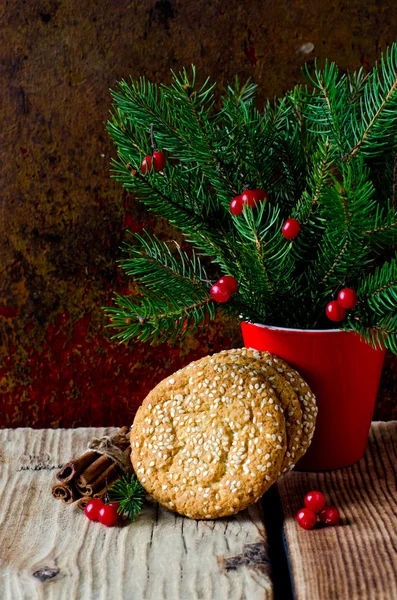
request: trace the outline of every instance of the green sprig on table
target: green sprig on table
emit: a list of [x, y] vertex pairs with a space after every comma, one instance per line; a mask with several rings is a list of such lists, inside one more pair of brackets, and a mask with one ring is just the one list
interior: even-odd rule
[[124, 476], [113, 484], [109, 489], [107, 493], [110, 501], [119, 503], [118, 512], [120, 514], [125, 514], [129, 520], [133, 521], [136, 517], [142, 511], [142, 507], [146, 497], [146, 492], [134, 474]]

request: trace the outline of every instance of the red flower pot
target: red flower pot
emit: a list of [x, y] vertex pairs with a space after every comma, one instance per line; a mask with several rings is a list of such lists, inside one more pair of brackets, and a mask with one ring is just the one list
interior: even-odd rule
[[385, 354], [385, 350], [375, 350], [355, 333], [341, 330], [305, 330], [277, 328], [243, 322], [242, 327], [244, 345], [261, 351], [268, 351], [285, 360], [298, 371], [311, 387], [316, 396], [319, 409], [315, 433], [309, 450], [297, 465], [300, 470], [323, 470], [340, 468], [353, 464], [363, 456], [374, 409]]

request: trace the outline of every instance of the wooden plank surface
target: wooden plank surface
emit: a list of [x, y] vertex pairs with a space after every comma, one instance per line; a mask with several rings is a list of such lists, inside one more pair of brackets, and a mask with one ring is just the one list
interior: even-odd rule
[[87, 428], [72, 430], [41, 430], [21, 429], [0, 431], [0, 600], [76, 600], [167, 599], [262, 600], [274, 597], [269, 571], [266, 540], [260, 503], [232, 518], [207, 522], [195, 522], [177, 516], [149, 501], [136, 523], [111, 529], [88, 521], [80, 510], [71, 505], [67, 506], [51, 497], [51, 486], [56, 470], [67, 460], [83, 451], [89, 439], [109, 433], [110, 429]]
[[[373, 423], [365, 457], [353, 467], [331, 472], [317, 473], [291, 472], [277, 484], [284, 514], [284, 534], [296, 600], [396, 600], [397, 593], [397, 421], [387, 423]], [[341, 526], [309, 531], [302, 530], [295, 521], [295, 514], [303, 504], [303, 497], [309, 490], [320, 490], [325, 493], [330, 503], [337, 505], [343, 517]]]

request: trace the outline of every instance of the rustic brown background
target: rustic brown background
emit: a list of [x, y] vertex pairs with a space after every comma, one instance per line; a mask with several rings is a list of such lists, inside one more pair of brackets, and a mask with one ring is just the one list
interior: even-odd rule
[[[1, 203], [0, 238], [0, 426], [54, 426], [125, 424], [154, 382], [199, 355], [241, 343], [237, 327], [230, 323], [214, 325], [204, 337], [191, 339], [179, 347], [111, 344], [100, 307], [108, 303], [112, 290], [126, 291], [129, 284], [120, 277], [115, 262], [125, 226], [139, 230], [145, 220], [146, 226], [160, 231], [163, 225], [148, 218], [109, 176], [109, 161], [114, 151], [103, 129], [110, 105], [108, 89], [121, 77], [145, 75], [156, 81], [169, 81], [169, 71], [194, 62], [200, 71], [222, 84], [237, 74], [244, 79], [250, 77], [259, 84], [261, 98], [281, 93], [300, 80], [300, 70], [305, 61], [330, 57], [338, 62], [342, 69], [372, 65], [382, 49], [397, 38], [397, 4], [391, 0], [333, 0], [310, 2], [306, 0], [184, 0], [102, 0], [65, 0], [35, 1], [11, 0], [0, 5], [1, 101], [0, 126]], [[396, 417], [396, 361], [388, 356], [377, 411], [378, 418]]]

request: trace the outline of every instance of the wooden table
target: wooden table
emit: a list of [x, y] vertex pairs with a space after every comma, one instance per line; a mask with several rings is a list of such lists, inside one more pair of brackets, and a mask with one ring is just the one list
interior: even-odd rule
[[[135, 523], [111, 529], [88, 521], [74, 505], [67, 506], [51, 497], [51, 488], [55, 471], [69, 458], [82, 452], [90, 438], [108, 434], [112, 429], [41, 430], [21, 429], [0, 431], [0, 599], [5, 600], [43, 599], [66, 600], [177, 599], [252, 600], [274, 598], [311, 600], [396, 599], [397, 595], [397, 467], [397, 422], [373, 424], [366, 455], [356, 466], [338, 471], [323, 473], [290, 473], [266, 494], [264, 500], [232, 518], [215, 521], [192, 521], [175, 515], [151, 500], [147, 503], [143, 512]], [[343, 516], [343, 524], [337, 527], [305, 531], [297, 526], [294, 516], [301, 505], [304, 494], [311, 489], [319, 489], [325, 492], [330, 502], [337, 504]]]

